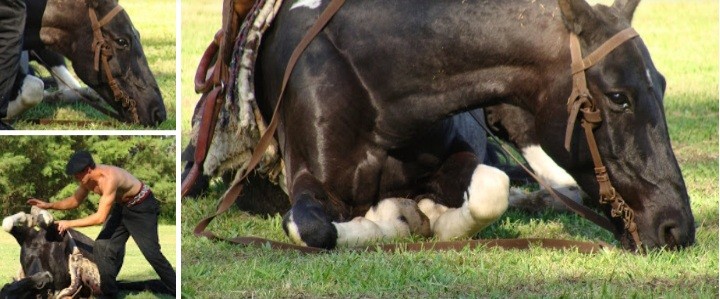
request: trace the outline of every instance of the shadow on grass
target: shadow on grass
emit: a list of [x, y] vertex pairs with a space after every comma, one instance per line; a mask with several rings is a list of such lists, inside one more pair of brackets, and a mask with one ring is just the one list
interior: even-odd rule
[[121, 291], [120, 298], [128, 297], [128, 295], [135, 294], [143, 292], [150, 292], [154, 294], [160, 295], [164, 295], [168, 296], [173, 297], [173, 293], [159, 280], [155, 279], [156, 280], [132, 281], [118, 281], [118, 286]]

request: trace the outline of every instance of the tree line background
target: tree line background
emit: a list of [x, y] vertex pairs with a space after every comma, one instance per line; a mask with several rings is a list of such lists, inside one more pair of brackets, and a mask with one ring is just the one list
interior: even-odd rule
[[[91, 153], [96, 163], [116, 166], [125, 169], [150, 187], [161, 204], [160, 222], [166, 224], [175, 224], [176, 183], [175, 152], [175, 138], [171, 136], [2, 136], [0, 140], [0, 211], [3, 217], [22, 211], [29, 212], [30, 206], [26, 204], [28, 198], [33, 197], [49, 201], [58, 201], [70, 196], [78, 186], [74, 178], [64, 173], [66, 163], [70, 156], [77, 150], [85, 149]], [[91, 193], [87, 200], [78, 209], [67, 211], [51, 211], [59, 219], [76, 219], [95, 213], [100, 196]]]

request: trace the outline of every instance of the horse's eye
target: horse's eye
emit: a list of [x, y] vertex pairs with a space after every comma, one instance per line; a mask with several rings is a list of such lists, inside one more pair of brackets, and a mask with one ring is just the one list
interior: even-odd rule
[[114, 40], [119, 47], [126, 48], [129, 46], [129, 43], [127, 39], [121, 38], [119, 38]]
[[630, 102], [629, 98], [626, 94], [619, 92], [611, 92], [606, 94], [607, 97], [614, 103], [619, 106], [624, 110], [626, 110], [630, 108]]

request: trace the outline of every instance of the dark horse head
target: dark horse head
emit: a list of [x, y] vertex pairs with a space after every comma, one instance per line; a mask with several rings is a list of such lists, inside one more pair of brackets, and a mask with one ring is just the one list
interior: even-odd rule
[[[688, 193], [678, 164], [671, 147], [663, 104], [666, 82], [654, 65], [647, 48], [640, 37], [635, 37], [623, 43], [586, 71], [589, 92], [602, 116], [602, 123], [594, 131], [598, 147], [612, 184], [634, 212], [640, 239], [644, 245], [651, 248], [664, 246], [672, 248], [683, 247], [694, 243], [695, 234], [694, 219], [691, 211]], [[568, 113], [564, 108], [572, 83], [566, 67], [565, 71], [551, 74], [563, 79], [547, 92], [549, 100], [538, 107], [536, 123], [550, 124], [538, 128], [545, 149], [573, 175], [583, 189], [597, 199], [598, 187], [587, 143], [580, 126], [576, 126], [570, 153], [563, 148], [562, 134], [556, 132], [564, 132]], [[563, 30], [572, 32], [578, 35], [584, 56], [599, 47], [618, 32], [629, 27], [638, 1], [617, 0], [611, 7], [600, 5], [592, 7], [582, 0], [559, 0], [564, 26]], [[632, 246], [629, 234], [622, 229], [622, 221], [612, 217], [620, 233], [616, 237], [627, 247]], [[563, 54], [564, 64], [569, 64], [569, 54]], [[603, 206], [608, 216], [610, 207]], [[561, 43], [567, 45], [566, 39]]]
[[[158, 85], [149, 67], [141, 45], [139, 33], [135, 29], [127, 13], [123, 9], [105, 23], [101, 20], [118, 6], [117, 0], [73, 0], [69, 1], [49, 0], [43, 15], [40, 36], [43, 43], [69, 58], [72, 62], [74, 70], [81, 80], [101, 95], [103, 99], [119, 113], [122, 120], [126, 122], [136, 122], [148, 126], [155, 126], [166, 119], [166, 111]], [[100, 47], [96, 47], [98, 40], [95, 36], [90, 15], [93, 10], [101, 24], [99, 34], [104, 42]], [[107, 65], [103, 61], [102, 54], [106, 54]], [[117, 82], [117, 87], [110, 86], [112, 81]]]
[[51, 285], [52, 287], [53, 278], [49, 271], [43, 271], [4, 285], [0, 291], [0, 298], [49, 298], [52, 294]]

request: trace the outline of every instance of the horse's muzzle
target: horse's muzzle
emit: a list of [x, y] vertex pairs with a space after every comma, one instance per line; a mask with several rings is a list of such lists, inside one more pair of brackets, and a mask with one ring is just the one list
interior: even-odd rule
[[693, 224], [687, 225], [681, 225], [679, 221], [674, 219], [668, 219], [659, 224], [657, 235], [658, 235], [659, 245], [671, 249], [678, 249], [693, 245], [695, 242], [695, 228]]
[[158, 125], [167, 119], [165, 108], [156, 106], [149, 111], [150, 121], [151, 124], [148, 125], [156, 126]]

